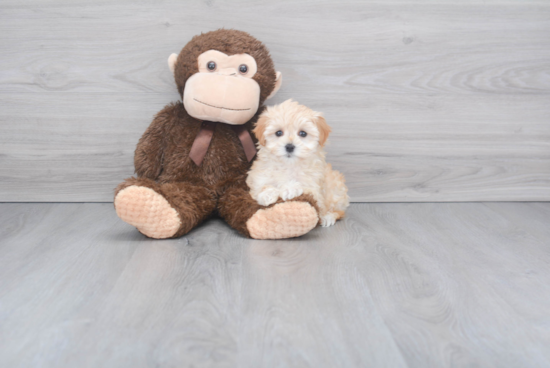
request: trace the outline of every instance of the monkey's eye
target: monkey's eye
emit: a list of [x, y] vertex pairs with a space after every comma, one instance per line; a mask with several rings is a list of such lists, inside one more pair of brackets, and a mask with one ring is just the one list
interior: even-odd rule
[[210, 71], [214, 71], [216, 68], [216, 63], [214, 61], [210, 61], [207, 63], [207, 67]]
[[281, 130], [278, 131], [274, 134], [278, 137], [281, 137], [283, 135], [283, 131]]
[[246, 64], [242, 64], [239, 66], [239, 70], [241, 74], [246, 74], [248, 70], [248, 68]]
[[304, 131], [300, 131], [299, 134], [300, 137], [306, 137], [307, 135], [308, 134]]

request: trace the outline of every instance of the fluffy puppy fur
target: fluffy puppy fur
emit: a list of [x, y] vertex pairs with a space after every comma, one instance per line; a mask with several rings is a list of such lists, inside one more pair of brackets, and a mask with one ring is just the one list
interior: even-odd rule
[[347, 194], [344, 177], [341, 173], [332, 169], [331, 165], [326, 163], [324, 147], [331, 129], [321, 114], [291, 100], [288, 100], [278, 105], [269, 107], [261, 114], [253, 131], [258, 139], [258, 154], [248, 174], [247, 181], [251, 195], [260, 205], [266, 206], [276, 202], [279, 197], [284, 200], [289, 200], [303, 194], [311, 194], [317, 202], [319, 209], [320, 225], [325, 226], [330, 226], [344, 216], [345, 209], [349, 206], [349, 198]]

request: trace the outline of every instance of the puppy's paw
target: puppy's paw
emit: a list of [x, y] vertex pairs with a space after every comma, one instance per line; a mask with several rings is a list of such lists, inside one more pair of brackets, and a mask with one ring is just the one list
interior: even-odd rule
[[303, 188], [297, 183], [291, 183], [291, 184], [284, 186], [281, 190], [280, 195], [283, 200], [289, 200], [299, 196], [303, 194]]
[[263, 206], [267, 206], [276, 202], [279, 197], [279, 190], [273, 187], [272, 187], [264, 189], [262, 192], [261, 191], [258, 195], [257, 200], [258, 204], [262, 205]]
[[321, 225], [324, 227], [328, 227], [334, 225], [336, 221], [336, 214], [332, 213], [328, 213], [320, 217]]

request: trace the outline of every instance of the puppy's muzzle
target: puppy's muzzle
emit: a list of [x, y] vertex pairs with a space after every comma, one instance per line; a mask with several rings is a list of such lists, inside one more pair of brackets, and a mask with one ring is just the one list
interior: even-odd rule
[[287, 144], [285, 147], [286, 152], [291, 153], [294, 151], [295, 147], [293, 144]]

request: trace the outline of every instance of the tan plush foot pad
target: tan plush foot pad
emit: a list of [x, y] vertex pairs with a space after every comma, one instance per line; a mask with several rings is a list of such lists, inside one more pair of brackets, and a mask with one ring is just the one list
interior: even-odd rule
[[176, 210], [172, 208], [165, 198], [150, 188], [137, 186], [129, 186], [118, 193], [114, 202], [117, 214], [122, 220], [136, 227], [140, 232], [149, 237], [159, 239], [169, 238], [175, 234], [181, 225], [181, 220]]
[[255, 239], [280, 239], [296, 237], [306, 234], [318, 224], [319, 219], [318, 214], [314, 207], [306, 202], [285, 202], [266, 209], [262, 209], [256, 212], [247, 222], [247, 227], [251, 237]]

